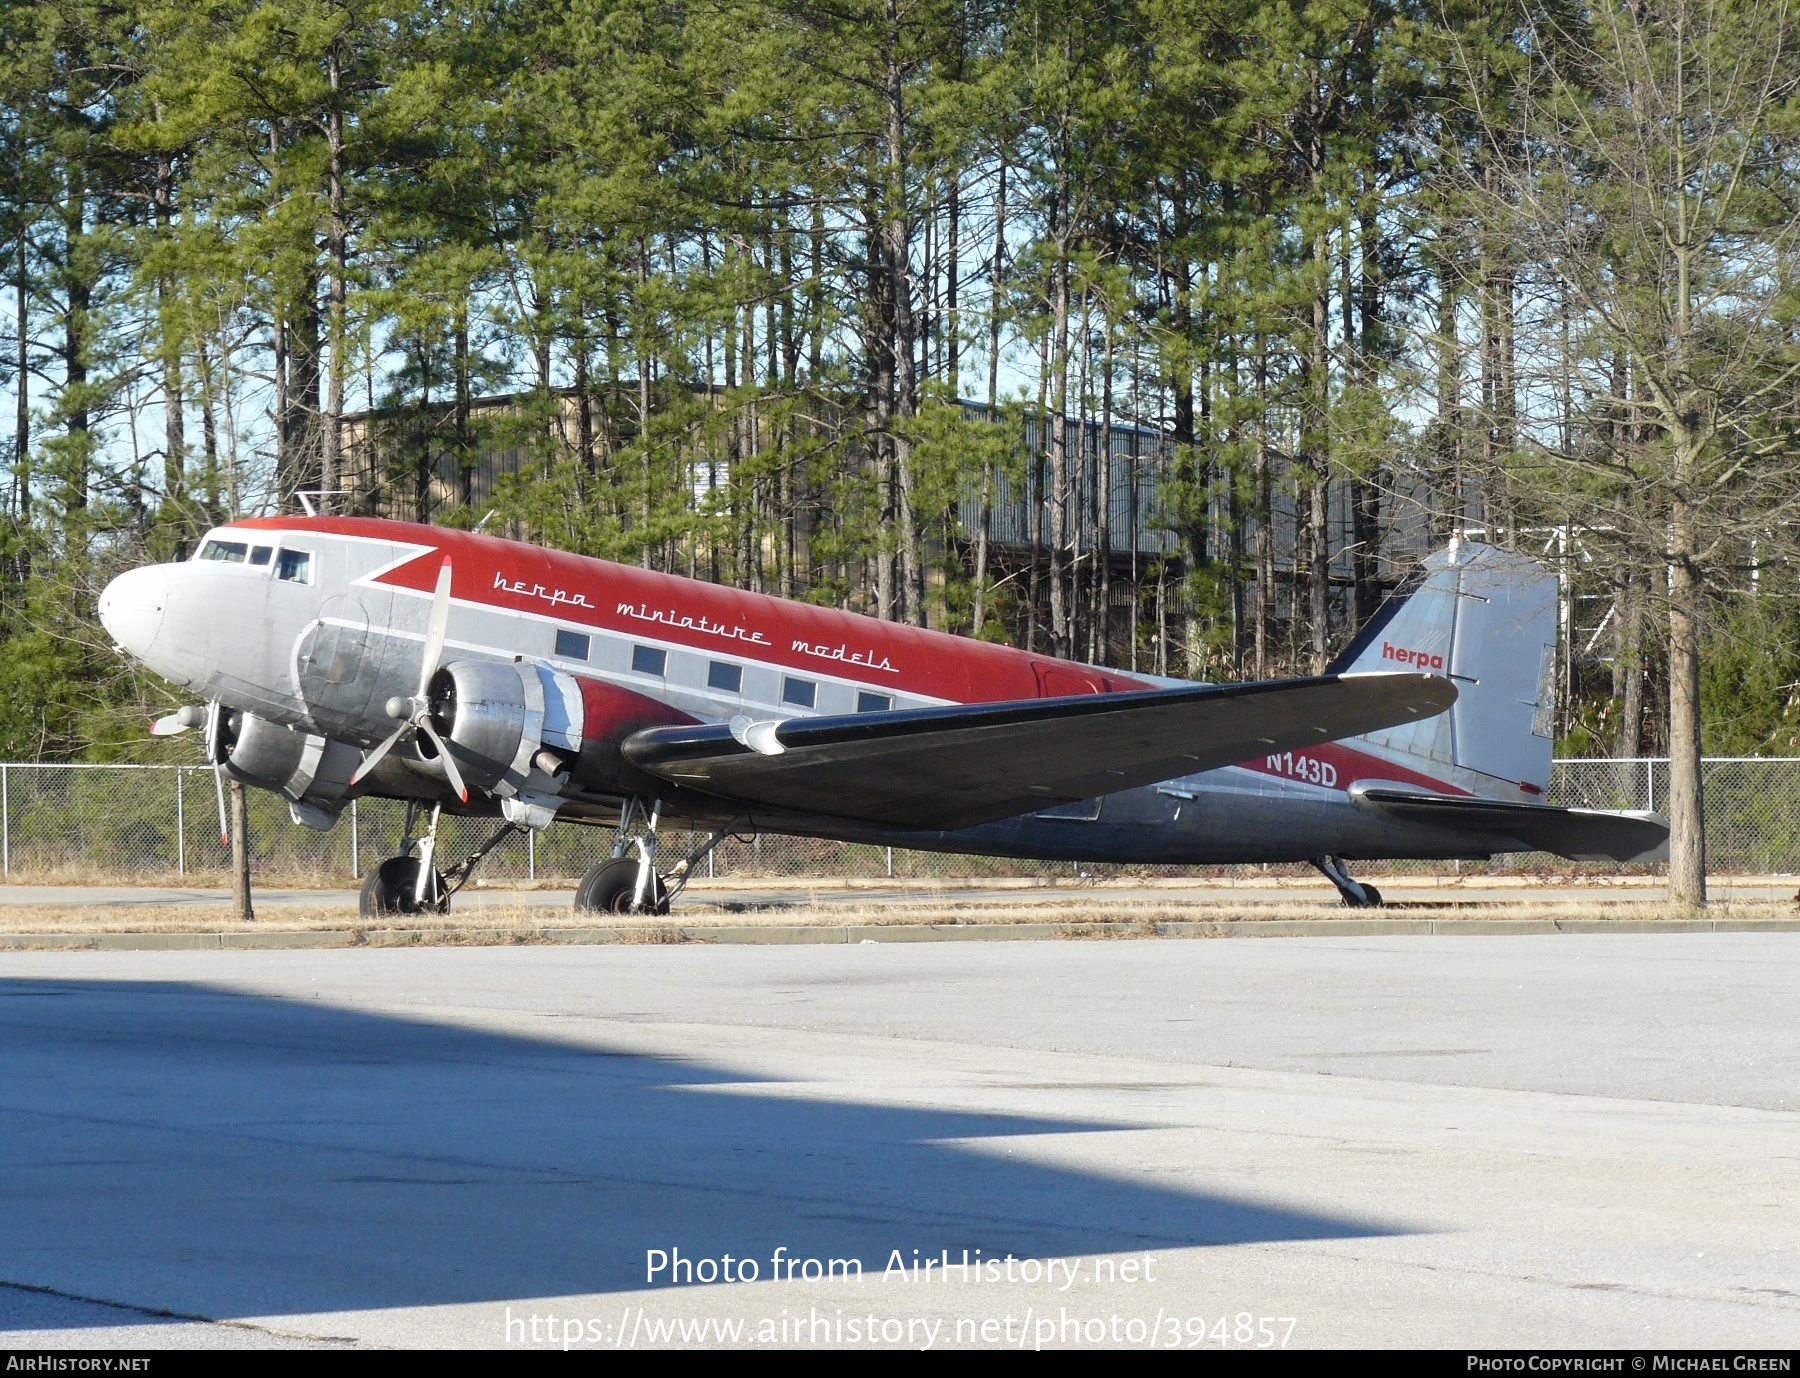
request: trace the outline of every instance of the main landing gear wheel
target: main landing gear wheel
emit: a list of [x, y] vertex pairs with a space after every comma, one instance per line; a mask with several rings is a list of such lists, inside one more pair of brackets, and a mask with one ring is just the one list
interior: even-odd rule
[[448, 913], [450, 908], [450, 891], [446, 877], [440, 872], [435, 875], [435, 902], [428, 896], [423, 905], [415, 899], [421, 864], [420, 858], [400, 855], [383, 861], [367, 875], [361, 891], [358, 912], [366, 918], [425, 913]]
[[[575, 894], [574, 907], [577, 912], [621, 915], [630, 913], [637, 886], [640, 864], [638, 858], [623, 856], [596, 865], [585, 874]], [[669, 894], [662, 876], [652, 873], [650, 890], [644, 912], [662, 916], [669, 912]]]

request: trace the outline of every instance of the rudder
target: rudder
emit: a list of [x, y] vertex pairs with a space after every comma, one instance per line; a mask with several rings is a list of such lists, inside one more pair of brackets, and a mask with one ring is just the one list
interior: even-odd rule
[[1551, 772], [1556, 644], [1557, 581], [1554, 573], [1532, 557], [1486, 544], [1456, 542], [1432, 555], [1387, 601], [1330, 669], [1333, 673], [1352, 674], [1411, 670], [1450, 675], [1460, 692], [1451, 711], [1430, 720], [1371, 734], [1356, 741], [1383, 754], [1425, 758], [1435, 767], [1430, 774], [1472, 772], [1471, 777], [1454, 780], [1460, 787], [1488, 797], [1541, 799]]

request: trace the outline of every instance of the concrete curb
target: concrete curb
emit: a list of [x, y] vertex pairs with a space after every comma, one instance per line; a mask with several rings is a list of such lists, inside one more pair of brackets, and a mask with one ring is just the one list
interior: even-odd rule
[[528, 929], [384, 929], [270, 930], [249, 932], [41, 933], [0, 934], [0, 950], [186, 951], [340, 947], [653, 944], [673, 943], [783, 945], [969, 941], [1022, 941], [1068, 939], [1546, 935], [1560, 933], [1634, 933], [1800, 932], [1800, 919], [1674, 919], [1668, 920], [1542, 919], [1496, 920], [1349, 918], [1345, 919], [1065, 923], [838, 925], [686, 925]]

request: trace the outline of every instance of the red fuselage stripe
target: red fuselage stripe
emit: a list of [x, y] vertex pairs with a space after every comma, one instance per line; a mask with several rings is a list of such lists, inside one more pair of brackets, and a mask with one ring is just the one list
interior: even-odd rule
[[1360, 781], [1373, 780], [1410, 785], [1445, 794], [1470, 795], [1469, 791], [1339, 742], [1334, 742], [1241, 762], [1239, 767], [1283, 779], [1343, 791]]
[[428, 547], [423, 553], [379, 577], [384, 584], [430, 593], [444, 555], [452, 559], [454, 599], [543, 616], [568, 624], [836, 678], [886, 690], [958, 703], [994, 702], [1073, 694], [1126, 691], [1154, 687], [1131, 677], [956, 636], [511, 541], [457, 530], [369, 518], [252, 518], [233, 525], [254, 530], [317, 532]]

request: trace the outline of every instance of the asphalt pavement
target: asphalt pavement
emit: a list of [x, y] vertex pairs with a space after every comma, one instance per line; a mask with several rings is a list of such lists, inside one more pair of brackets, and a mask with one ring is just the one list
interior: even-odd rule
[[1787, 1345], [1800, 1340], [1800, 1029], [1793, 1017], [1800, 935], [1748, 933], [990, 944], [534, 947], [0, 954], [0, 1344], [633, 1345], [680, 1342], [954, 1345]]

